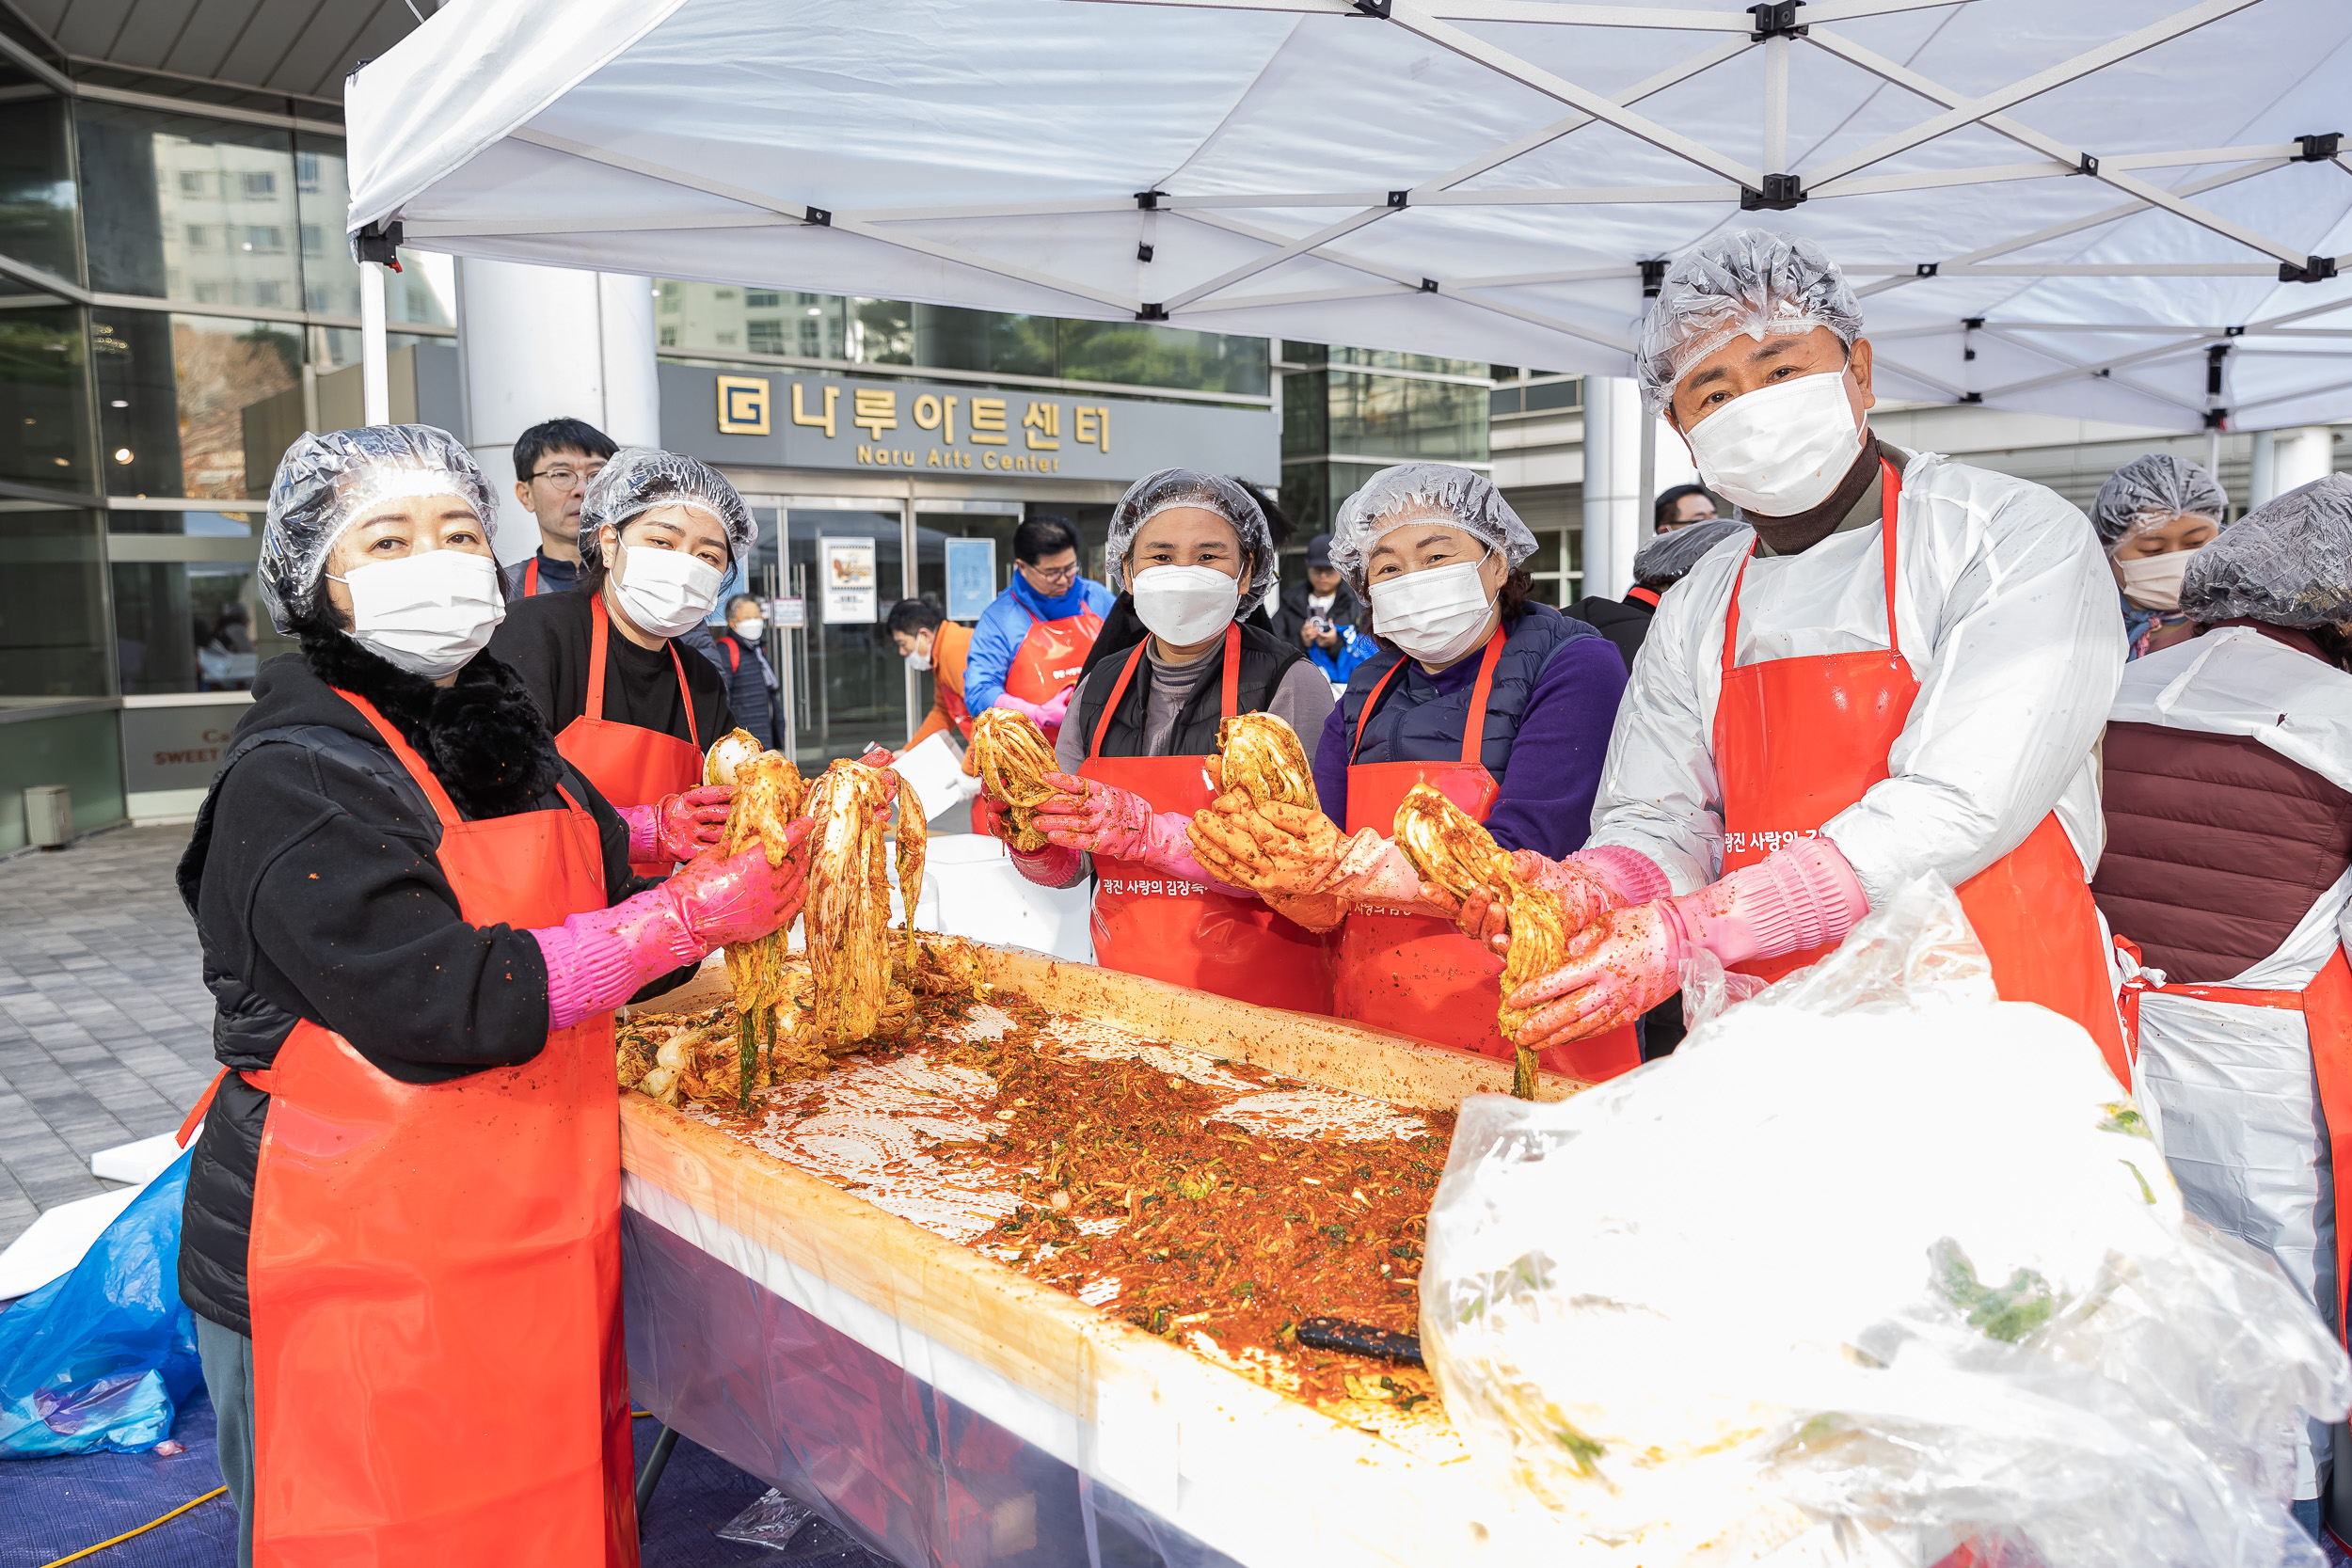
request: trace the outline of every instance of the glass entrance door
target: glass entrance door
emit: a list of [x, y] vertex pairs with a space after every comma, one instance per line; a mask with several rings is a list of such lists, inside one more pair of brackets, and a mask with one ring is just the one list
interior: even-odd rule
[[[810, 776], [836, 758], [857, 756], [870, 744], [895, 748], [906, 738], [904, 665], [882, 623], [899, 595], [902, 574], [901, 523], [898, 509], [850, 510], [837, 504], [803, 505], [788, 499], [779, 512], [782, 550], [764, 546], [762, 565], [775, 566], [778, 596], [801, 599], [806, 625], [787, 632], [793, 680], [795, 761]], [[870, 545], [873, 554], [871, 613], [867, 618], [826, 620], [823, 542], [834, 540]]]

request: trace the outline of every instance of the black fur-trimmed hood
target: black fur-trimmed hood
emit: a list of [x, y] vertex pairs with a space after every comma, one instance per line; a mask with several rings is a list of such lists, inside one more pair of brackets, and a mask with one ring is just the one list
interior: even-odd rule
[[300, 635], [302, 661], [320, 681], [368, 699], [427, 762], [462, 814], [473, 819], [499, 817], [531, 809], [557, 786], [564, 767], [539, 711], [517, 674], [486, 652], [477, 653], [449, 689], [395, 667], [339, 630], [305, 628]]

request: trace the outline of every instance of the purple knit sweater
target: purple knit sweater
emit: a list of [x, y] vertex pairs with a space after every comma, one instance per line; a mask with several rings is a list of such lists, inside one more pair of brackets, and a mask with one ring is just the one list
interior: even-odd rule
[[[1590, 832], [1591, 815], [1613, 727], [1628, 677], [1625, 661], [1606, 637], [1581, 638], [1559, 648], [1536, 684], [1517, 735], [1498, 798], [1486, 824], [1503, 849], [1529, 848], [1557, 860], [1582, 847]], [[1347, 762], [1352, 737], [1344, 726], [1343, 706], [1333, 708], [1318, 742], [1313, 768], [1320, 801], [1333, 820], [1345, 826]], [[1480, 660], [1466, 657], [1432, 678], [1440, 695], [1468, 686], [1475, 679]]]

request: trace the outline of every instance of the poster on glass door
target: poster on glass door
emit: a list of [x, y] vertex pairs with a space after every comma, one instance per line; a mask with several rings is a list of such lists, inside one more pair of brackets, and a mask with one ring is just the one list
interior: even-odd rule
[[825, 624], [871, 624], [878, 619], [878, 577], [876, 542], [870, 538], [819, 538], [818, 543], [818, 568], [822, 589], [822, 616]]
[[946, 618], [961, 622], [977, 620], [996, 595], [995, 541], [992, 538], [948, 538], [945, 541]]

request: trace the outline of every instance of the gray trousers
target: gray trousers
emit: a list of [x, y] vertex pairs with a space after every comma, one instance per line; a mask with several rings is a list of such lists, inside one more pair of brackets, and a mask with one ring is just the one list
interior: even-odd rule
[[239, 1513], [238, 1568], [252, 1568], [253, 1447], [255, 1421], [253, 1381], [253, 1340], [194, 1314], [199, 1356], [205, 1382], [215, 1412], [217, 1464]]

